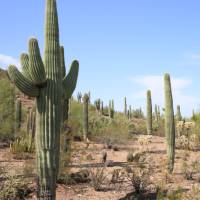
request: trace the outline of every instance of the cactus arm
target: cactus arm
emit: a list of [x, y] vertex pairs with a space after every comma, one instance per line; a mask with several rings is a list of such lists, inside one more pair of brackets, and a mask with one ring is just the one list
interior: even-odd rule
[[60, 77], [64, 78], [66, 74], [65, 61], [64, 52], [64, 48], [62, 45], [60, 48], [60, 52], [61, 66], [61, 70], [62, 76]]
[[32, 97], [36, 97], [39, 96], [39, 88], [38, 88], [32, 84], [32, 82], [25, 77], [24, 76], [15, 66], [11, 65], [10, 65], [8, 69], [8, 73], [11, 80], [13, 81], [20, 91], [21, 91], [25, 94]]
[[78, 75], [79, 69], [79, 65], [78, 60], [77, 62], [76, 60], [72, 62], [69, 72], [64, 78], [63, 81], [63, 87], [64, 97], [68, 99], [70, 98], [76, 87]]
[[25, 77], [31, 81], [32, 81], [31, 75], [29, 69], [30, 69], [29, 66], [29, 58], [28, 54], [24, 53], [23, 52], [20, 56], [20, 61], [22, 69], [22, 73]]
[[29, 56], [30, 72], [32, 80], [34, 84], [34, 85], [39, 86], [43, 85], [46, 81], [46, 75], [42, 59], [41, 57], [39, 48], [38, 43], [36, 39], [33, 38], [29, 40]]

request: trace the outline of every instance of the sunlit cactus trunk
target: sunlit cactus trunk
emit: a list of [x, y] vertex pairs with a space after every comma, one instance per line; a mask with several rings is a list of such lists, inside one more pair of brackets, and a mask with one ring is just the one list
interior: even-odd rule
[[89, 98], [88, 94], [85, 94], [83, 98], [83, 135], [84, 141], [86, 141], [88, 137], [89, 126], [88, 121], [88, 110]]
[[174, 166], [175, 150], [175, 129], [174, 118], [173, 101], [171, 87], [170, 75], [169, 74], [165, 74], [164, 79], [165, 98], [165, 133], [167, 140], [167, 150], [168, 166], [168, 170], [171, 174], [173, 171]]
[[38, 199], [45, 200], [56, 200], [56, 182], [59, 166], [60, 140], [60, 134], [63, 103], [62, 99], [69, 99], [75, 88], [77, 80], [79, 65], [77, 61], [73, 61], [69, 72], [63, 79], [62, 73], [59, 38], [58, 18], [57, 13], [56, 0], [46, 0], [46, 11], [45, 34], [45, 43], [44, 62], [41, 57], [37, 39], [31, 39], [29, 43], [29, 54], [22, 54], [21, 58], [22, 72], [21, 74], [15, 66], [10, 65], [8, 71], [11, 79], [20, 90], [25, 94], [32, 97], [36, 97], [36, 152], [37, 164], [38, 186]]
[[151, 96], [151, 92], [149, 89], [147, 92], [147, 122], [146, 120], [147, 128], [147, 134], [150, 135], [152, 134], [152, 103]]

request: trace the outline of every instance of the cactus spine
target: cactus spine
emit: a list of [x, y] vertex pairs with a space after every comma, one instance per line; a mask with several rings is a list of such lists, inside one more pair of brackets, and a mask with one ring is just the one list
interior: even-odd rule
[[59, 165], [60, 137], [62, 99], [71, 96], [76, 86], [79, 66], [78, 61], [73, 61], [69, 72], [62, 80], [62, 75], [60, 55], [59, 33], [56, 0], [46, 0], [46, 11], [45, 34], [45, 41], [44, 62], [41, 57], [37, 39], [30, 39], [29, 46], [29, 55], [25, 54], [21, 57], [22, 73], [14, 66], [9, 66], [8, 71], [10, 78], [21, 91], [25, 94], [32, 97], [36, 97], [36, 153], [37, 163], [38, 185], [38, 199], [45, 200], [56, 200], [56, 181], [58, 173]]
[[127, 101], [125, 96], [124, 101], [124, 115], [127, 116]]
[[177, 105], [177, 107], [176, 118], [177, 122], [182, 120], [181, 112], [180, 109], [180, 105]]
[[147, 92], [147, 123], [146, 121], [147, 125], [147, 134], [150, 135], [152, 134], [152, 103], [151, 96], [151, 92], [149, 89]]
[[88, 122], [88, 110], [89, 98], [88, 94], [85, 94], [83, 98], [83, 135], [84, 141], [86, 141], [88, 137], [88, 131], [89, 127]]
[[174, 116], [173, 105], [173, 101], [171, 87], [170, 75], [169, 74], [165, 74], [164, 76], [164, 80], [165, 98], [165, 133], [167, 140], [167, 148], [168, 166], [168, 170], [171, 174], [173, 171], [174, 166], [175, 150], [175, 131]]
[[16, 99], [15, 112], [15, 118], [16, 124], [15, 128], [18, 129], [21, 127], [21, 99], [19, 98]]

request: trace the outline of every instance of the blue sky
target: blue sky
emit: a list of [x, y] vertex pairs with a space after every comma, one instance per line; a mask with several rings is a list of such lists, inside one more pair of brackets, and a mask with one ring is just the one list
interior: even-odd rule
[[[134, 108], [142, 106], [145, 111], [145, 104], [146, 98], [145, 93], [147, 89], [152, 89], [152, 102], [163, 106], [163, 82], [162, 77], [165, 72], [171, 73], [174, 102], [174, 107], [180, 103], [184, 115], [189, 116], [192, 112], [193, 108], [198, 109], [200, 104], [200, 86], [199, 82], [200, 72], [200, 14], [199, 10], [200, 4], [200, 0], [169, 0], [165, 1], [157, 0], [125, 0], [121, 1], [113, 0], [103, 0], [99, 1], [89, 0], [75, 0], [71, 1], [67, 0], [57, 0], [59, 13], [60, 33], [60, 40], [64, 47], [67, 67], [74, 58], [78, 59], [80, 63], [80, 74], [75, 96], [78, 91], [86, 92], [90, 90], [93, 99], [100, 97], [107, 103], [111, 99], [115, 99], [115, 107], [121, 111], [123, 108], [123, 99], [126, 95], [129, 104]], [[5, 68], [10, 62], [18, 64], [18, 59], [21, 52], [27, 51], [27, 43], [29, 38], [33, 36], [38, 38], [40, 44], [41, 52], [43, 52], [44, 34], [44, 12], [45, 0], [22, 0], [18, 1], [8, 0], [1, 1], [0, 14], [0, 22], [1, 26], [0, 37], [0, 66]]]

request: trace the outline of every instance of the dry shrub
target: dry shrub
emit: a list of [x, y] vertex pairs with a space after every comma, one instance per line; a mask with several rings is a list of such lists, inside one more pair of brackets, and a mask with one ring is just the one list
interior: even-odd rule
[[104, 167], [100, 167], [98, 168], [94, 168], [90, 170], [90, 174], [91, 184], [95, 191], [101, 191], [103, 188], [104, 183], [105, 185], [105, 181], [107, 177], [105, 174], [105, 169]]

